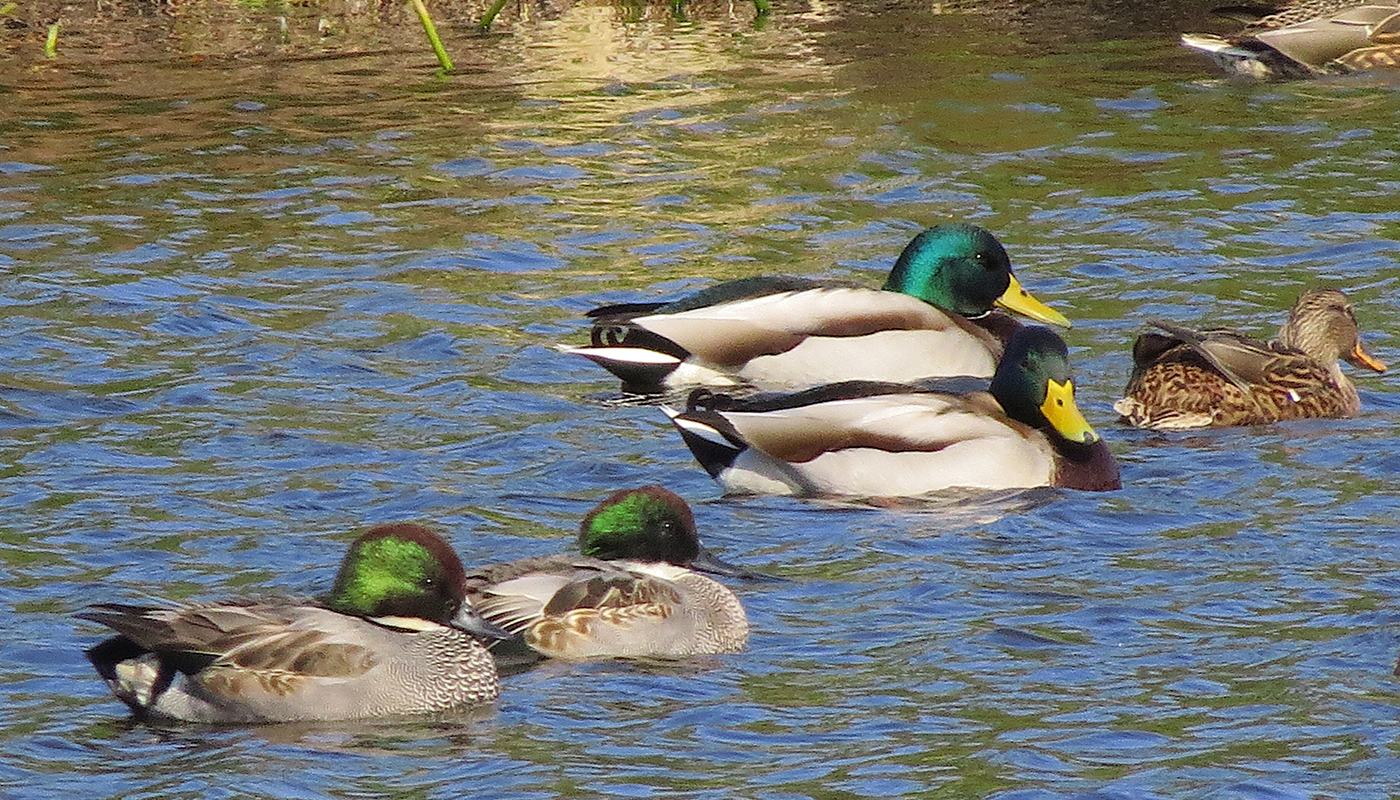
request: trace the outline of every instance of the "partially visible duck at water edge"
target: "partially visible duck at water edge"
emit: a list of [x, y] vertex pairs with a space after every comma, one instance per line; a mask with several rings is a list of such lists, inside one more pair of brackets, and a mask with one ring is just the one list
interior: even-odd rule
[[1207, 34], [1183, 34], [1181, 41], [1184, 46], [1206, 53], [1228, 76], [1260, 80], [1286, 80], [1400, 67], [1400, 2], [1367, 0], [1299, 0], [1262, 15], [1247, 7], [1217, 8], [1219, 15], [1246, 16], [1245, 28], [1228, 38]]

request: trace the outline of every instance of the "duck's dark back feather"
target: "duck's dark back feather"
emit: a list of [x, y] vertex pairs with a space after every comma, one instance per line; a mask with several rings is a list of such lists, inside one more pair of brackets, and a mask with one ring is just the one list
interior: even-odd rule
[[[692, 391], [687, 400], [687, 411], [769, 412], [793, 409], [825, 402], [895, 394], [925, 393], [935, 389], [922, 385], [875, 381], [854, 380], [822, 385], [795, 392], [768, 393], [739, 397], [702, 388]], [[967, 378], [966, 380], [980, 383], [980, 389], [985, 390], [987, 378]], [[937, 379], [952, 382], [965, 380], [960, 378]], [[958, 384], [966, 387], [973, 384]]]
[[652, 313], [665, 306], [667, 302], [646, 302], [642, 303], [626, 303], [609, 305], [596, 308], [586, 312], [585, 317], [595, 319], [623, 318], [627, 319]]
[[652, 314], [671, 314], [684, 312], [721, 304], [786, 292], [797, 292], [825, 288], [870, 288], [852, 281], [829, 279], [812, 279], [793, 276], [754, 276], [723, 282], [674, 301], [613, 304], [596, 308], [586, 313], [587, 317], [596, 320], [598, 324], [613, 324]]
[[656, 313], [679, 313], [715, 305], [786, 292], [798, 292], [826, 288], [871, 288], [852, 281], [825, 279], [813, 279], [791, 276], [755, 276], [723, 282], [657, 308]]
[[[1229, 329], [1210, 329], [1199, 332], [1159, 320], [1150, 323], [1170, 334], [1171, 343], [1185, 345], [1195, 351], [1225, 377], [1245, 391], [1277, 374], [1293, 371], [1312, 359], [1301, 351], [1276, 341], [1263, 341]], [[1135, 343], [1135, 359], [1139, 349]], [[1167, 352], [1169, 346], [1158, 354]]]

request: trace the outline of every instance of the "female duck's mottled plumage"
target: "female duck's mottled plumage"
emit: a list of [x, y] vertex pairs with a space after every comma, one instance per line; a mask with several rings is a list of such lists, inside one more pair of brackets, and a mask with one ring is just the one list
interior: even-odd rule
[[878, 497], [915, 496], [952, 488], [999, 489], [1053, 486], [1089, 490], [1108, 490], [1120, 488], [1117, 463], [1075, 405], [1066, 347], [1058, 336], [1045, 328], [1025, 327], [1012, 336], [988, 391], [956, 391], [945, 382], [936, 390], [912, 385], [852, 381], [791, 394], [738, 400], [699, 389], [691, 395], [686, 411], [667, 413], [700, 464], [730, 492]]
[[291, 601], [233, 602], [175, 608], [98, 604], [77, 615], [119, 632], [86, 653], [115, 696], [140, 717], [161, 717], [195, 722], [250, 723], [335, 720], [433, 712], [494, 700], [498, 693], [497, 671], [490, 655], [474, 635], [489, 631], [464, 601], [465, 573], [452, 548], [431, 532], [416, 525], [385, 525], [372, 529], [355, 542], [342, 563], [335, 586], [324, 605], [298, 604]]
[[1161, 322], [1153, 323], [1166, 333], [1141, 333], [1134, 345], [1134, 368], [1123, 397], [1113, 408], [1130, 423], [1143, 428], [1172, 429], [1263, 424], [1292, 419], [1354, 416], [1360, 411], [1360, 399], [1351, 381], [1342, 373], [1338, 359], [1382, 373], [1387, 367], [1363, 349], [1353, 311], [1344, 294], [1336, 290], [1311, 289], [1301, 295], [1275, 341], [1265, 342], [1228, 330], [1194, 331]]
[[1186, 34], [1181, 39], [1185, 46], [1205, 52], [1230, 75], [1255, 79], [1286, 79], [1400, 67], [1400, 3], [1369, 0], [1299, 0], [1276, 12], [1250, 21], [1241, 33], [1227, 39], [1205, 34]]
[[624, 391], [652, 393], [698, 385], [750, 385], [762, 388], [796, 388], [843, 379], [910, 380], [931, 376], [968, 375], [991, 376], [1009, 333], [1020, 324], [993, 310], [996, 305], [1052, 324], [1069, 325], [1064, 316], [1029, 296], [1014, 277], [1006, 251], [991, 233], [974, 225], [939, 225], [920, 234], [904, 249], [881, 291], [846, 282], [786, 277], [756, 277], [723, 283], [674, 302], [628, 304], [600, 308], [588, 313], [594, 320], [591, 346], [561, 349], [590, 359], [622, 378]]
[[517, 635], [533, 650], [548, 657], [573, 660], [616, 657], [678, 658], [697, 654], [738, 652], [745, 646], [750, 631], [742, 605], [727, 587], [692, 570], [751, 578], [759, 576], [718, 560], [701, 547], [690, 510], [683, 499], [660, 487], [650, 486], [614, 493], [586, 515], [579, 531], [583, 556], [562, 555], [528, 559], [482, 568], [468, 575], [469, 597], [485, 619]]

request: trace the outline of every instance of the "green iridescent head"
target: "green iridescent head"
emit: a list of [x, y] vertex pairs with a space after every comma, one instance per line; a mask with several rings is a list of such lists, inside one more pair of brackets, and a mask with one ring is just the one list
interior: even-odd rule
[[1040, 302], [1024, 290], [1014, 275], [1008, 255], [996, 237], [982, 227], [966, 224], [943, 224], [928, 229], [916, 236], [902, 251], [883, 288], [918, 298], [941, 310], [972, 318], [984, 316], [998, 306], [1040, 321], [1067, 327], [1070, 323], [1063, 315]]
[[579, 542], [583, 555], [606, 560], [629, 560], [647, 562], [664, 562], [698, 571], [750, 580], [764, 580], [770, 577], [720, 560], [701, 545], [690, 508], [682, 498], [659, 486], [651, 485], [617, 492], [603, 500], [585, 516], [580, 527]]
[[1096, 442], [1099, 438], [1075, 404], [1073, 382], [1066, 344], [1057, 334], [1043, 327], [1027, 326], [1017, 331], [1009, 341], [988, 389], [1010, 418], [1055, 435], [1069, 442], [1086, 445]]
[[625, 559], [686, 565], [694, 559], [701, 550], [691, 510], [682, 498], [659, 486], [646, 486], [641, 488], [619, 491], [605, 499], [586, 515], [581, 525], [579, 538], [580, 548], [584, 555], [602, 559]]
[[342, 562], [332, 590], [327, 599], [327, 607], [342, 613], [365, 617], [414, 617], [450, 625], [465, 597], [465, 574], [459, 557], [441, 537], [417, 524], [399, 523], [376, 526], [355, 541]]

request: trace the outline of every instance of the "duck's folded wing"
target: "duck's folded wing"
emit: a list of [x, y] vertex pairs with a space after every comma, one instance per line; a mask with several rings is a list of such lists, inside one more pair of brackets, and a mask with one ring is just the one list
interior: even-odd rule
[[1225, 377], [1244, 390], [1305, 364], [1311, 361], [1304, 354], [1274, 342], [1266, 342], [1229, 330], [1196, 331], [1160, 321], [1153, 321], [1154, 325], [1197, 352]]
[[480, 567], [467, 574], [466, 579], [469, 600], [480, 615], [489, 622], [517, 635], [543, 617], [545, 607], [556, 593], [581, 575], [591, 575], [610, 568], [607, 562], [583, 556], [553, 555], [523, 559]]
[[614, 562], [612, 569], [581, 577], [561, 589], [551, 600], [542, 619], [527, 632], [526, 641], [534, 649], [556, 658], [577, 659], [668, 654], [677, 649], [673, 640], [690, 636], [691, 624], [680, 610], [684, 600], [676, 585], [658, 570], [684, 571], [667, 565], [630, 564], [635, 570]]
[[1369, 37], [1374, 46], [1361, 47], [1337, 58], [1335, 63], [1355, 72], [1382, 68], [1394, 69], [1400, 66], [1400, 11], [1397, 11], [1369, 28]]
[[722, 415], [750, 446], [789, 464], [807, 462], [826, 452], [857, 448], [868, 448], [892, 452], [928, 452], [941, 450], [954, 444], [980, 438], [1021, 435], [1017, 427], [1003, 416], [990, 398], [929, 393], [909, 393], [842, 399], [779, 410], [758, 412], [728, 411]]
[[319, 608], [272, 604], [231, 604], [178, 609], [147, 608], [108, 603], [90, 608], [80, 616], [109, 626], [144, 648], [168, 658], [176, 669], [191, 674], [210, 668], [231, 667], [250, 676], [269, 679], [275, 676], [280, 686], [300, 678], [353, 677], [369, 671], [378, 662], [362, 640], [371, 623]]
[[534, 572], [516, 576], [482, 588], [473, 597], [472, 603], [483, 618], [515, 635], [520, 635], [528, 628], [543, 618], [545, 608], [556, 593], [568, 585], [572, 578], [570, 574], [555, 572]]
[[[178, 608], [145, 607], [111, 603], [95, 605], [80, 613], [78, 617], [106, 625], [147, 650], [176, 657], [187, 656], [193, 661], [203, 660], [204, 664], [224, 655], [231, 648], [256, 639], [270, 630], [289, 623], [284, 615], [270, 614], [265, 607], [246, 605], [224, 605]], [[192, 663], [180, 668], [191, 673], [199, 668]]]
[[1372, 3], [1269, 30], [1252, 31], [1253, 37], [1296, 61], [1317, 67], [1357, 49], [1371, 44], [1377, 28], [1384, 29], [1397, 9], [1393, 3]]
[[554, 595], [544, 610], [547, 616], [556, 616], [587, 609], [604, 614], [629, 613], [653, 613], [654, 606], [675, 604], [681, 600], [679, 593], [669, 579], [686, 570], [659, 564], [631, 564], [629, 568], [620, 563], [610, 563], [610, 569], [579, 575]]
[[565, 569], [561, 563], [549, 563], [549, 569], [519, 574], [477, 590], [472, 601], [483, 617], [513, 633], [520, 634], [544, 620], [583, 615], [591, 618], [601, 614], [614, 616], [621, 611], [678, 599], [675, 589], [646, 570], [626, 568], [613, 563], [584, 558], [574, 561]]
[[631, 323], [670, 339], [704, 362], [725, 366], [739, 366], [757, 357], [787, 352], [810, 336], [855, 337], [885, 330], [944, 330], [964, 335], [969, 331], [995, 345], [991, 336], [973, 324], [947, 314], [918, 299], [900, 293], [854, 287], [823, 287], [744, 298], [678, 312], [635, 317]]

